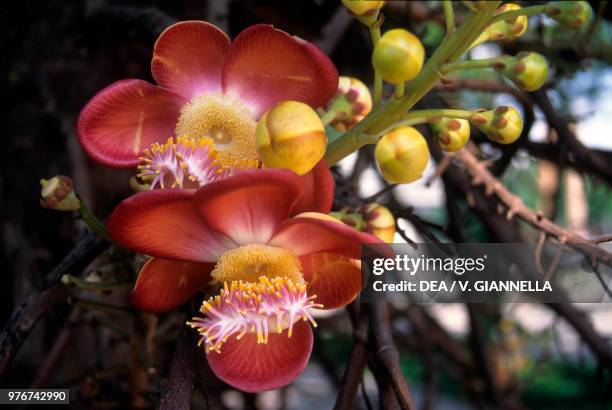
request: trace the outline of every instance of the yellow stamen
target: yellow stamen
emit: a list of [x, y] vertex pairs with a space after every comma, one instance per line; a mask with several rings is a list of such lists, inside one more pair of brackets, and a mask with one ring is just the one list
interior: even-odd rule
[[218, 160], [223, 164], [228, 166], [245, 165], [250, 168], [259, 161], [255, 141], [255, 133], [256, 123], [251, 112], [239, 101], [219, 93], [207, 94], [194, 97], [189, 103], [182, 107], [180, 116], [176, 128], [176, 135], [187, 135], [193, 138], [204, 139], [211, 141], [219, 156]]

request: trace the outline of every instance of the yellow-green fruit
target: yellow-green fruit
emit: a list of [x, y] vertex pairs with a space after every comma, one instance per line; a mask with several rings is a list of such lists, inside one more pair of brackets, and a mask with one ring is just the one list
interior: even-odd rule
[[363, 217], [365, 224], [365, 231], [370, 233], [387, 243], [392, 243], [395, 235], [395, 218], [388, 208], [376, 203], [371, 203], [357, 210], [363, 215]]
[[592, 18], [592, 9], [590, 5], [587, 1], [556, 1], [548, 4], [548, 9], [547, 14], [563, 26], [570, 29], [577, 29]]
[[322, 122], [314, 110], [304, 103], [293, 101], [285, 101], [277, 104], [266, 112], [260, 119], [256, 129], [256, 146], [261, 160], [266, 167], [290, 169], [300, 175], [307, 173], [319, 162], [324, 155], [327, 143], [327, 138]]
[[469, 122], [466, 120], [453, 118], [441, 118], [433, 123], [431, 127], [438, 141], [440, 147], [444, 150], [450, 152], [455, 152], [462, 148], [468, 141], [470, 134], [470, 129]]
[[548, 64], [545, 58], [540, 54], [533, 52], [522, 52], [514, 57], [500, 58], [501, 66], [505, 66], [502, 73], [515, 84], [520, 89], [526, 91], [534, 91], [540, 88], [546, 82], [548, 75]]
[[377, 13], [384, 5], [386, 1], [368, 0], [341, 0], [343, 5], [354, 15], [360, 17], [369, 17]]
[[427, 165], [429, 158], [429, 152], [425, 138], [413, 127], [404, 126], [397, 128], [383, 136], [376, 145], [375, 152], [375, 156], [379, 167], [385, 179], [390, 182], [395, 183], [409, 183], [418, 180], [422, 175]]
[[403, 29], [395, 29], [385, 32], [375, 47], [373, 52], [372, 59], [373, 66], [385, 81], [394, 84], [398, 84], [416, 77], [420, 71], [423, 64], [425, 53], [422, 43], [417, 37], [408, 31]]
[[502, 106], [493, 110], [478, 112], [472, 115], [469, 122], [474, 125], [487, 135], [488, 138], [502, 144], [509, 144], [517, 140], [521, 134], [523, 126], [522, 118], [519, 112], [514, 108], [510, 106]]

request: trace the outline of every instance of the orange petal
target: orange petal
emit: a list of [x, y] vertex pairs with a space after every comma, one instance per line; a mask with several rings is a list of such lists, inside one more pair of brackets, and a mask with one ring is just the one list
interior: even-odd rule
[[256, 243], [265, 244], [270, 239], [281, 223], [287, 219], [291, 210], [303, 191], [303, 184], [299, 176], [291, 171], [280, 169], [264, 169], [244, 172], [229, 178], [208, 184], [198, 190], [196, 197], [196, 206], [202, 218], [208, 225], [231, 238], [240, 245]]
[[173, 135], [181, 106], [184, 101], [181, 97], [141, 80], [132, 79], [115, 82], [97, 93], [81, 111], [77, 125], [77, 131], [81, 145], [88, 155], [103, 165], [119, 168], [130, 168], [138, 165], [142, 150], [155, 142], [165, 141], [168, 137]]
[[360, 263], [358, 260], [350, 259], [338, 254], [332, 253], [318, 253], [301, 256], [300, 259], [302, 266], [304, 278], [308, 284], [307, 291], [309, 295], [317, 295], [315, 302], [323, 304], [324, 309], [330, 309], [344, 306], [351, 302], [358, 294], [361, 290], [361, 274]]
[[233, 335], [222, 345], [220, 354], [214, 351], [207, 353], [208, 362], [211, 368], [218, 377], [232, 386], [246, 392], [259, 392], [283, 387], [296, 379], [303, 371], [306, 366], [312, 350], [313, 340], [312, 330], [307, 322], [301, 321], [294, 325], [292, 338], [287, 337], [287, 330], [279, 334], [270, 332], [268, 342], [264, 344], [257, 344], [256, 334], [247, 334], [238, 341]]
[[140, 272], [134, 288], [130, 294], [130, 301], [140, 309], [154, 313], [167, 311], [175, 308], [189, 299], [197, 292], [210, 282], [212, 278], [210, 274], [215, 265], [211, 263], [198, 263], [186, 262], [157, 258], [153, 258], [144, 265]]
[[215, 262], [222, 253], [237, 246], [228, 238], [210, 228], [200, 217], [193, 204], [195, 190], [162, 189], [138, 193], [121, 202], [115, 209], [109, 219], [108, 230], [112, 238], [126, 247], [141, 253], [157, 257], [195, 262]]
[[361, 255], [361, 245], [365, 243], [385, 243], [372, 235], [355, 230], [340, 222], [327, 220], [332, 218], [324, 214], [306, 213], [297, 216], [283, 223], [279, 230], [270, 241], [270, 245], [289, 248], [293, 250], [298, 256], [314, 253], [332, 252], [341, 254], [352, 259], [359, 259]]
[[153, 76], [159, 85], [187, 99], [205, 92], [221, 91], [221, 74], [226, 54], [230, 44], [228, 37], [218, 27], [203, 21], [183, 21], [170, 26], [163, 31], [155, 43], [151, 68]]
[[247, 103], [251, 108], [257, 118], [277, 102], [291, 100], [303, 102], [313, 107], [323, 106], [335, 93], [338, 85], [338, 73], [332, 62], [316, 46], [297, 37], [288, 34], [269, 25], [259, 24], [250, 27], [239, 34], [228, 51], [222, 77], [224, 92]]
[[291, 214], [294, 215], [305, 212], [319, 212], [327, 215], [331, 210], [333, 202], [335, 182], [328, 165], [323, 158], [311, 171], [301, 177], [304, 182], [304, 194], [300, 197]]

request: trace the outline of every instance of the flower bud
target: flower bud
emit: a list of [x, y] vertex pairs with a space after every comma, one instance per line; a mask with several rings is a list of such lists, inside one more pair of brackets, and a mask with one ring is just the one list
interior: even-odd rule
[[423, 64], [425, 53], [422, 43], [415, 35], [404, 29], [394, 29], [386, 32], [384, 34], [375, 46], [372, 57], [372, 64], [383, 80], [392, 84], [398, 84], [416, 77], [421, 70]]
[[404, 126], [395, 129], [383, 136], [378, 142], [375, 149], [375, 156], [379, 167], [385, 179], [390, 182], [395, 183], [409, 183], [418, 180], [421, 176], [427, 165], [429, 158], [429, 152], [425, 138], [414, 127]]
[[368, 19], [373, 18], [378, 15], [379, 10], [385, 5], [385, 1], [371, 0], [341, 0], [343, 5], [346, 7], [349, 12], [357, 17], [364, 19]]
[[260, 119], [256, 129], [256, 146], [261, 160], [266, 167], [290, 169], [300, 175], [307, 173], [317, 164], [324, 155], [327, 143], [327, 138], [322, 122], [314, 110], [304, 103], [293, 101], [285, 101], [277, 104], [266, 112]]
[[79, 210], [81, 203], [73, 188], [73, 181], [67, 176], [58, 175], [48, 180], [42, 179], [40, 182], [42, 187], [41, 192], [41, 207], [48, 209], [53, 209], [61, 211], [75, 211]]
[[489, 137], [487, 138], [502, 144], [509, 144], [518, 139], [522, 131], [523, 123], [520, 113], [514, 108], [510, 106], [502, 106], [492, 110], [473, 113], [469, 121]]
[[556, 1], [548, 4], [547, 14], [553, 19], [566, 28], [571, 29], [577, 29], [585, 23], [590, 20], [593, 13], [590, 4], [586, 1]]
[[[487, 41], [513, 40], [521, 36], [526, 32], [528, 24], [528, 20], [527, 16], [519, 16], [496, 22], [487, 27], [483, 33], [475, 40], [471, 47], [473, 47]], [[521, 6], [513, 3], [508, 3], [501, 6], [495, 13], [495, 16], [508, 11], [521, 9]]]
[[388, 208], [376, 203], [361, 206], [357, 211], [362, 214], [365, 224], [364, 230], [372, 234], [387, 243], [392, 243], [395, 235], [395, 218]]
[[498, 66], [506, 77], [512, 81], [519, 89], [526, 91], [534, 91], [540, 88], [546, 82], [548, 75], [548, 64], [545, 58], [540, 54], [533, 52], [522, 52], [513, 57], [508, 56], [500, 58]]
[[372, 99], [370, 91], [364, 83], [355, 78], [343, 76], [339, 78], [339, 86], [335, 96], [330, 101], [326, 106], [326, 110], [336, 112], [336, 117], [329, 124], [339, 131], [345, 131], [349, 129], [364, 118], [372, 110]]
[[450, 152], [455, 152], [462, 148], [468, 141], [470, 134], [470, 128], [468, 120], [453, 118], [440, 118], [431, 124], [432, 130], [438, 141], [440, 147], [444, 150]]

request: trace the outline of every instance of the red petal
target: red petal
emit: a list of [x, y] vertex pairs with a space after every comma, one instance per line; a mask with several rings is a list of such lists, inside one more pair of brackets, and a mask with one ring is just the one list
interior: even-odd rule
[[298, 255], [327, 252], [338, 253], [353, 259], [359, 259], [361, 255], [361, 244], [366, 243], [385, 243], [372, 235], [358, 231], [338, 221], [332, 221], [330, 216], [314, 213], [305, 213], [285, 222], [270, 241], [269, 245], [290, 248]]
[[196, 262], [215, 262], [223, 252], [236, 246], [230, 239], [212, 230], [199, 216], [195, 209], [193, 200], [195, 191], [191, 190], [179, 190], [170, 189], [142, 192], [134, 195], [120, 203], [113, 212], [108, 223], [108, 230], [112, 238], [121, 244], [135, 251], [158, 257]]
[[317, 296], [314, 302], [323, 304], [325, 309], [330, 309], [344, 306], [351, 302], [361, 290], [361, 275], [360, 262], [334, 253], [317, 253], [300, 257], [302, 265], [304, 277], [308, 284], [308, 294]]
[[275, 103], [286, 100], [293, 100], [306, 103], [313, 107], [323, 106], [336, 92], [338, 84], [338, 73], [332, 62], [317, 47], [310, 43], [267, 25], [259, 24], [244, 30], [235, 40], [230, 47], [223, 70], [222, 80], [224, 92], [246, 102], [250, 105], [257, 118]]
[[163, 141], [173, 135], [183, 100], [179, 96], [141, 80], [132, 79], [115, 82], [97, 93], [81, 111], [77, 125], [77, 131], [82, 148], [96, 161], [107, 166], [121, 168], [128, 168], [137, 166], [142, 150], [155, 142]]
[[213, 25], [203, 21], [183, 21], [170, 26], [163, 31], [155, 43], [151, 69], [153, 76], [158, 84], [188, 99], [204, 92], [213, 92], [221, 90], [221, 74], [226, 54], [230, 44], [229, 38], [219, 29]]
[[327, 215], [331, 210], [333, 202], [335, 184], [333, 176], [326, 161], [323, 159], [309, 172], [301, 177], [304, 182], [304, 193], [300, 198], [292, 211], [292, 215], [296, 215], [305, 212], [319, 212]]
[[246, 392], [259, 392], [283, 387], [296, 379], [303, 371], [306, 366], [312, 350], [313, 340], [312, 330], [307, 322], [300, 321], [294, 325], [292, 338], [287, 337], [287, 330], [280, 334], [271, 333], [267, 344], [257, 344], [256, 334], [248, 334], [239, 340], [232, 336], [222, 345], [220, 354], [212, 351], [207, 354], [208, 362], [211, 368], [218, 377], [232, 386]]
[[134, 288], [130, 294], [130, 301], [140, 309], [154, 313], [163, 312], [173, 309], [188, 300], [212, 280], [210, 273], [215, 265], [211, 263], [196, 263], [170, 260], [159, 258], [153, 258], [144, 265], [140, 272]]
[[290, 171], [281, 169], [265, 169], [245, 172], [229, 178], [208, 184], [198, 190], [196, 197], [196, 206], [202, 218], [208, 225], [232, 238], [237, 244], [242, 245], [254, 243], [266, 244], [282, 222], [288, 218], [291, 210], [303, 191], [302, 181], [299, 176]]

